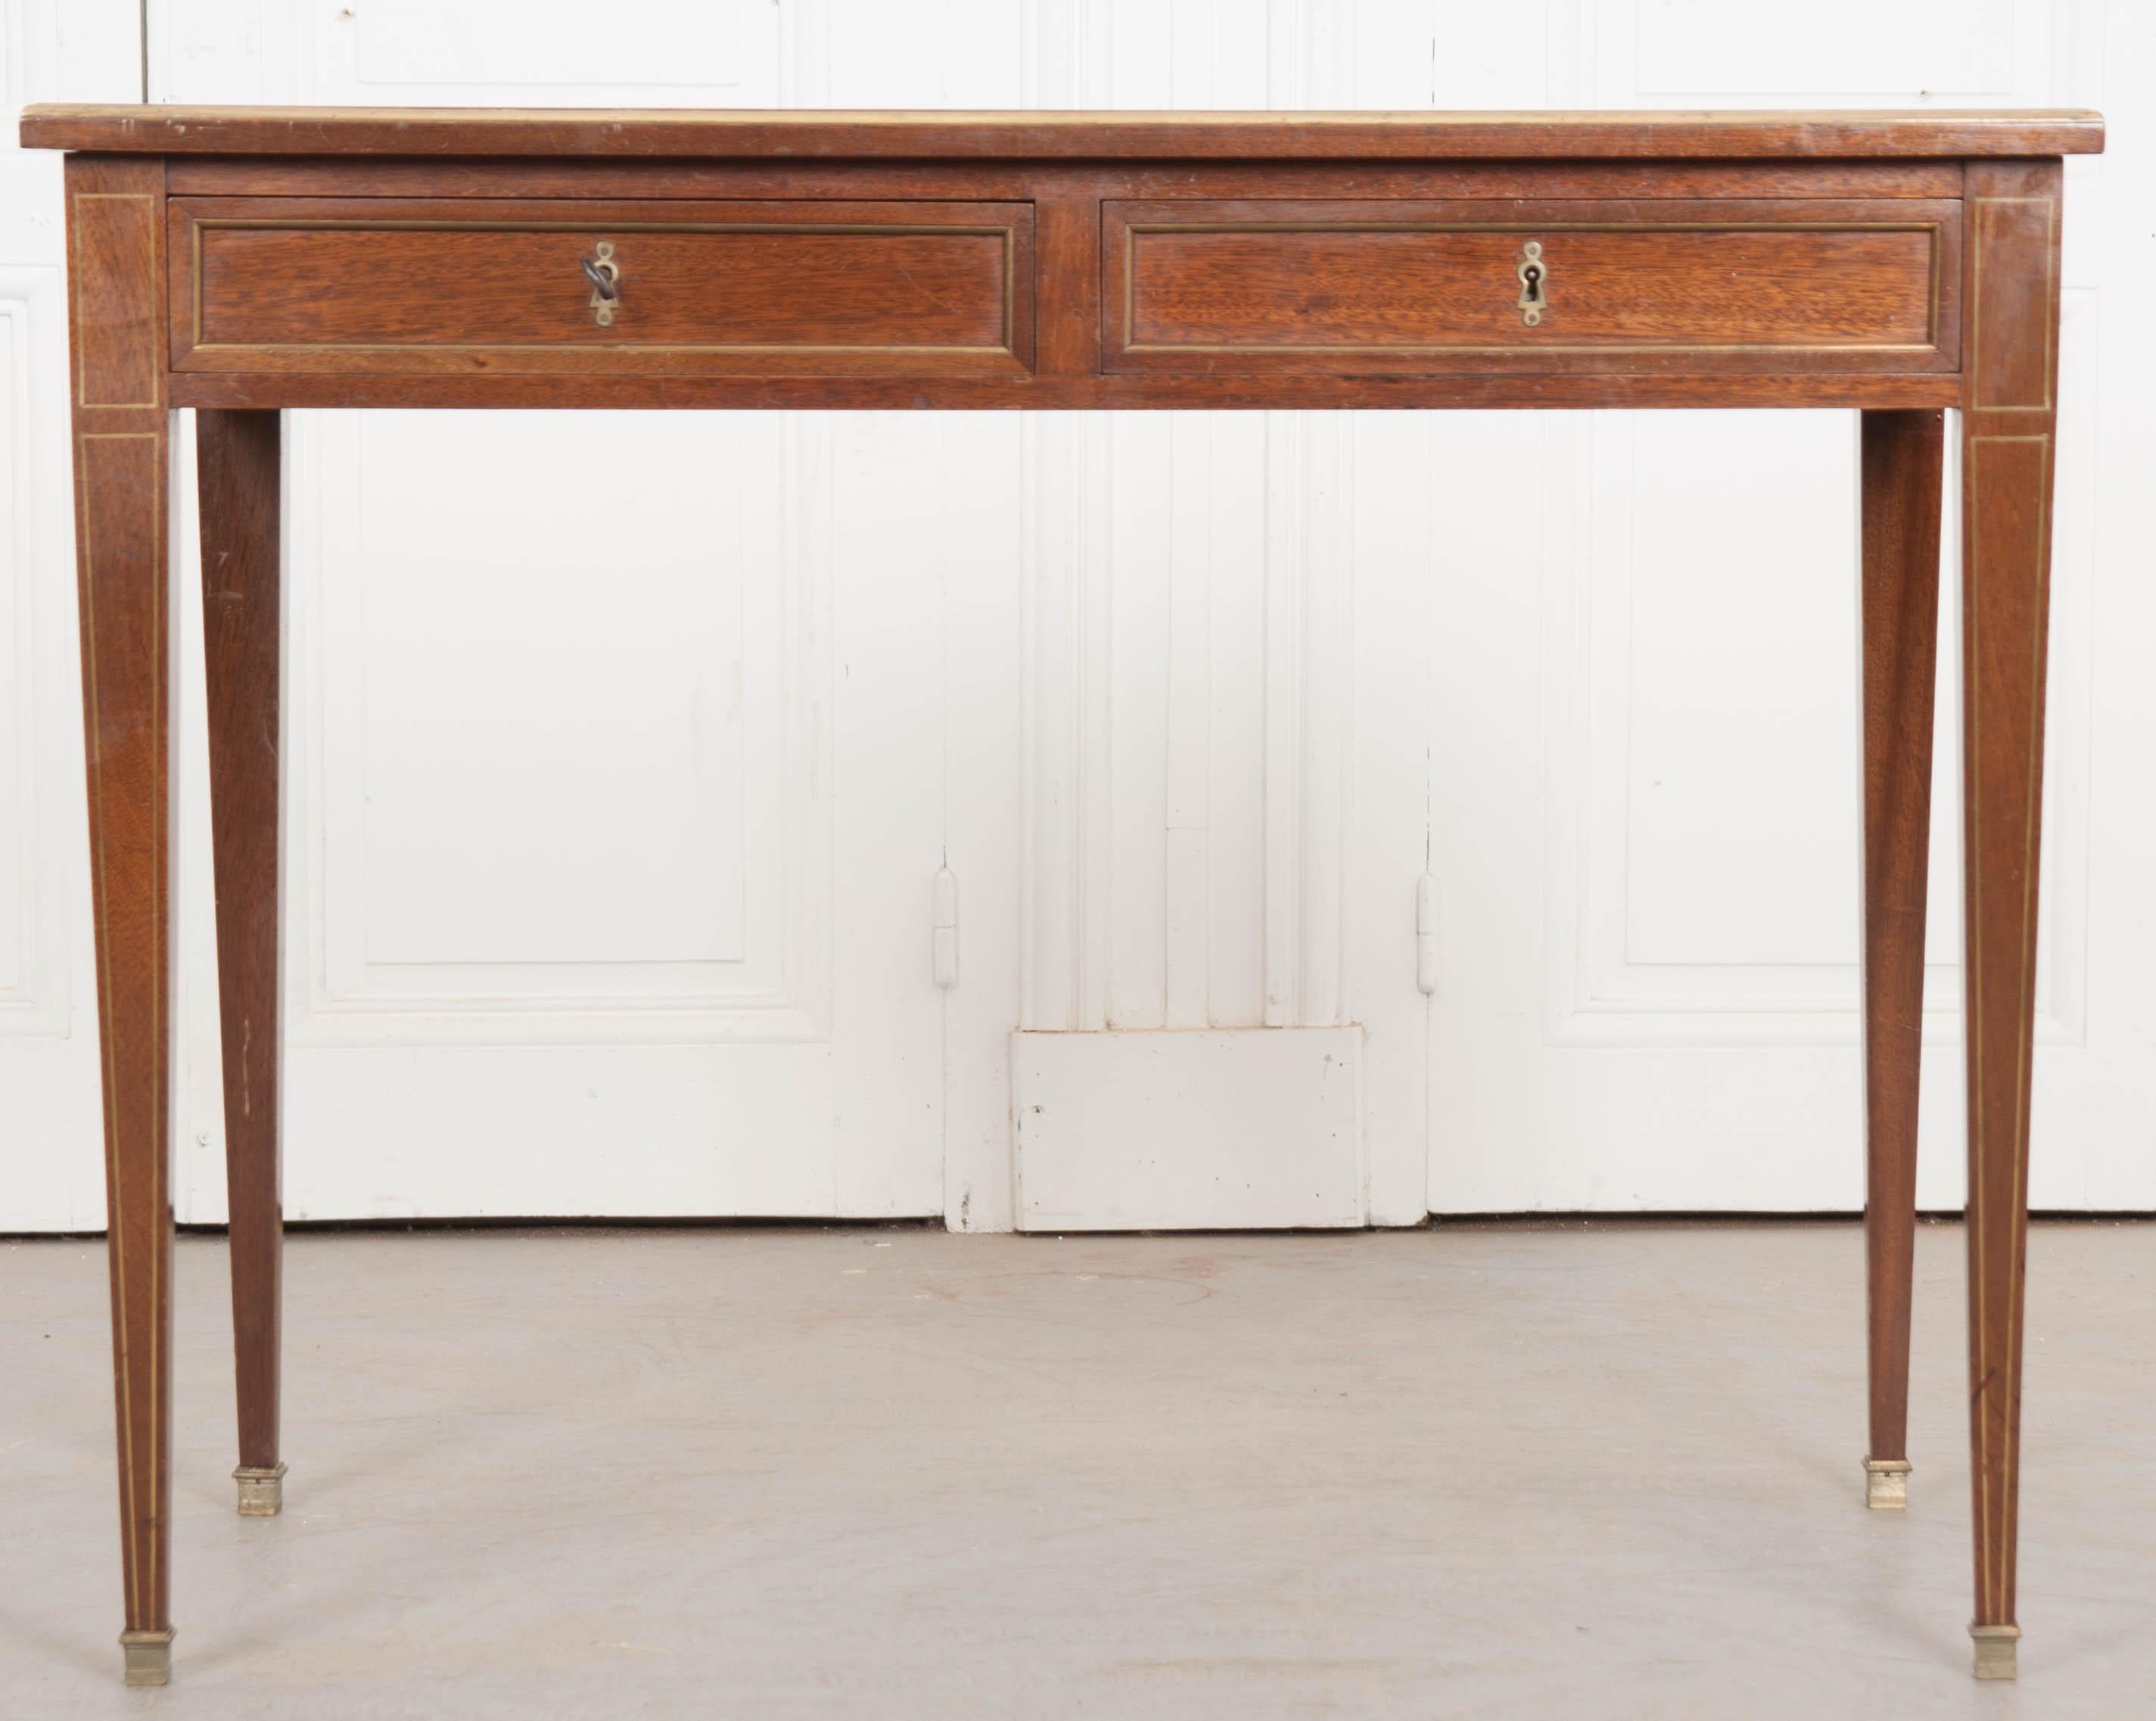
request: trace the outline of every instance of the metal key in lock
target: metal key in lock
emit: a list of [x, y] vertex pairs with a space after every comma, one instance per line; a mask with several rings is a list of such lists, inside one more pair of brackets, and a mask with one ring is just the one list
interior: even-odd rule
[[580, 268], [593, 284], [593, 291], [588, 303], [598, 326], [604, 327], [612, 325], [619, 301], [619, 280], [621, 270], [614, 258], [615, 247], [611, 241], [598, 241], [594, 248], [595, 259], [580, 259]]
[[1530, 240], [1523, 244], [1516, 271], [1522, 287], [1517, 303], [1525, 326], [1538, 326], [1548, 303], [1547, 292], [1548, 266], [1543, 259], [1543, 246], [1540, 241]]

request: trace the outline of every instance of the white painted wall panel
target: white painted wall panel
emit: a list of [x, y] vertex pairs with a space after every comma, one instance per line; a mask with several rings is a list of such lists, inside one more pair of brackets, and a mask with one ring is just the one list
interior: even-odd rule
[[1799, 18], [1787, 12], [1771, 18], [1716, 0], [1633, 0], [1636, 7], [1636, 87], [1641, 96], [1787, 96], [1810, 101], [1833, 91], [1887, 100], [1915, 96], [1966, 100], [2005, 95], [2012, 88], [2017, 0], [1907, 0], [1883, 7], [1875, 0], [1810, 0]]
[[866, 106], [1004, 108], [1022, 105], [1024, 29], [1028, 8], [1002, 0], [938, 0], [932, 5], [891, 4], [889, 0], [821, 0], [800, 8], [802, 104], [844, 107]]
[[[572, 0], [301, 0], [289, 8], [258, 0], [248, 19], [261, 29], [270, 82], [300, 81], [312, 100], [374, 105], [663, 105], [773, 101], [778, 74], [782, 9], [760, 0], [622, 0], [599, 14]], [[180, 39], [199, 44], [206, 33], [191, 27], [185, 6], [167, 10]], [[246, 8], [249, 0], [209, 0], [217, 7]]]
[[0, 482], [5, 482], [8, 532], [0, 541], [0, 590], [9, 600], [0, 606], [0, 665], [6, 665], [9, 697], [0, 701], [0, 827], [7, 840], [0, 842], [0, 997], [20, 1005], [33, 996], [38, 937], [37, 887], [43, 882], [33, 846], [39, 827], [33, 809], [36, 666], [32, 634], [35, 514], [30, 480], [33, 350], [28, 300], [43, 281], [40, 276], [23, 270], [13, 299], [0, 302], [0, 398], [13, 409], [0, 416]]
[[767, 796], [751, 834], [745, 764], [752, 698], [761, 760], [776, 751], [778, 693], [771, 676], [781, 607], [769, 577], [757, 582], [757, 650], [744, 639], [749, 593], [738, 501], [715, 474], [774, 484], [778, 462], [756, 457], [739, 422], [700, 414], [678, 425], [651, 426], [617, 414], [498, 415], [415, 413], [358, 415], [357, 536], [338, 571], [358, 626], [353, 824], [342, 840], [364, 873], [351, 912], [362, 920], [369, 963], [725, 963], [743, 959], [751, 871], [765, 889], [758, 915], [773, 916], [777, 865], [749, 866], [748, 845], [775, 845], [782, 831]]
[[1856, 485], [1846, 414], [1666, 413], [1632, 415], [1629, 423], [1630, 590], [1622, 632], [1621, 768], [1610, 771], [1609, 789], [1621, 798], [1621, 850], [1612, 854], [1615, 954], [1625, 965], [1852, 965], [1856, 953], [1856, 875], [1846, 863], [1859, 830], [1848, 766], [1857, 748], [1854, 666]]
[[453, 7], [432, 0], [368, 0], [366, 5], [338, 7], [333, 18], [356, 42], [356, 71], [362, 82], [381, 85], [596, 86], [608, 89], [626, 85], [721, 85], [739, 81], [742, 16], [752, 0], [608, 0], [602, 24], [581, 0], [460, 0]]
[[[295, 920], [318, 948], [302, 1033], [338, 1015], [454, 1013], [482, 1025], [572, 1010], [603, 1039], [815, 1032], [828, 1021], [832, 911], [828, 855], [832, 648], [822, 525], [798, 520], [810, 487], [830, 492], [831, 440], [807, 421], [738, 415], [343, 414], [299, 417], [287, 452], [295, 467], [293, 692], [308, 783], [305, 876], [294, 881]], [[668, 1030], [637, 1014], [641, 1006], [691, 1015]]]

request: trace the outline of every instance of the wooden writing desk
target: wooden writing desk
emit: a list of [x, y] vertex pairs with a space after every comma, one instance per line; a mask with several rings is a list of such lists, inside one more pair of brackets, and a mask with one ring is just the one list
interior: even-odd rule
[[128, 1679], [168, 1676], [170, 1433], [168, 609], [166, 490], [171, 409], [197, 408], [234, 1298], [239, 1362], [240, 1510], [278, 1511], [280, 408], [358, 406], [684, 408], [1814, 407], [1861, 408], [1865, 1044], [1868, 1153], [1869, 1502], [1902, 1507], [1944, 408], [1962, 410], [1967, 1082], [1975, 1616], [1979, 1677], [2012, 1677], [2021, 1335], [2062, 168], [2059, 157], [2102, 146], [2095, 114], [1096, 115], [337, 110], [41, 106], [26, 110], [24, 144], [74, 151], [67, 164], [79, 569], [103, 1049]]

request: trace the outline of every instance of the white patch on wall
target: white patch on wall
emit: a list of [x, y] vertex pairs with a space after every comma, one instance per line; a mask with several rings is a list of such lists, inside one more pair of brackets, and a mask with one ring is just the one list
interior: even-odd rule
[[[151, 67], [161, 69], [153, 95], [166, 100], [238, 100], [367, 105], [617, 107], [779, 106], [800, 95], [788, 82], [802, 6], [758, 0], [610, 0], [602, 8], [566, 0], [190, 0], [174, 20], [152, 20]], [[245, 31], [259, 37], [248, 67], [239, 64], [226, 46]], [[254, 92], [243, 89], [247, 74], [258, 81]]]
[[808, 0], [799, 6], [798, 73], [803, 100], [836, 107], [1004, 108], [1019, 105], [1024, 73], [1024, 44], [1029, 8], [1004, 0], [941, 0], [933, 8], [885, 0]]
[[[1553, 1032], [1558, 1042], [1625, 1037], [1840, 1040], [1856, 1035], [1860, 838], [1856, 434], [1851, 414], [1594, 414], [1576, 446], [1584, 542], [1553, 595], [1549, 626], [1576, 641], [1577, 659], [1552, 681], [1551, 958]], [[2082, 1036], [2087, 943], [2088, 546], [2093, 505], [2084, 457], [2062, 460], [2058, 497], [2037, 994], [2039, 1037], [2049, 1043]], [[1951, 1040], [1960, 1004], [1958, 540], [1954, 437], [1949, 433], [1927, 946], [1927, 1011]], [[2092, 338], [2068, 347], [2063, 443], [2093, 435]]]
[[[1725, 0], [1633, 0], [1637, 8], [1634, 89], [1639, 95], [1780, 95], [1804, 98], [1792, 105], [1815, 105], [1825, 93], [1904, 98], [1917, 91], [1928, 97], [2004, 96], [2013, 90], [2017, 3], [2008, 0], [1809, 0], [1800, 15], [1787, 12], [1768, 21], [1758, 9]], [[1604, 6], [1604, 15], [1622, 14], [1620, 6]], [[1772, 51], [1763, 51], [1763, 37], [1771, 33]]]
[[607, 0], [602, 8], [577, 0], [360, 0], [345, 8], [356, 38], [358, 81], [375, 85], [713, 85], [734, 83], [740, 75], [740, 0], [705, 0], [686, 7], [676, 0]]
[[1857, 814], [1849, 769], [1857, 743], [1851, 666], [1856, 498], [1845, 417], [1765, 412], [1633, 414], [1606, 422], [1600, 445], [1612, 459], [1605, 501], [1629, 514], [1629, 539], [1603, 569], [1630, 589], [1599, 592], [1624, 617], [1605, 669], [1624, 683], [1609, 706], [1611, 753], [1598, 778], [1596, 837], [1609, 845], [1594, 882], [1622, 878], [1613, 900], [1594, 895], [1594, 990], [1621, 985], [1613, 968], [1850, 966], [1856, 960]]
[[1554, 8], [1533, 6], [1463, 6], [1443, 0], [1339, 8], [1353, 23], [1334, 22], [1352, 41], [1355, 105], [1383, 110], [1532, 110], [1548, 105], [1546, 57]]
[[36, 919], [30, 889], [33, 872], [31, 847], [38, 825], [32, 804], [33, 784], [28, 740], [33, 732], [33, 694], [36, 683], [29, 627], [31, 556], [28, 434], [31, 398], [27, 378], [27, 308], [21, 300], [0, 299], [0, 480], [8, 506], [0, 511], [0, 668], [6, 675], [0, 685], [0, 1031], [5, 1031], [26, 1004], [27, 959]]
[[1250, 1030], [1013, 1035], [1012, 1071], [1019, 1229], [1025, 1230], [1353, 1226], [1365, 1222], [1361, 1146], [1361, 1031], [1353, 1028]]
[[1551, 624], [1577, 640], [1577, 657], [1554, 684], [1551, 843], [1553, 1015], [1559, 1040], [1610, 1030], [1613, 1018], [1693, 1014], [1708, 1036], [1744, 1031], [1730, 1019], [1845, 1010], [1852, 1030], [1856, 989], [1856, 474], [1850, 414], [1733, 413], [1597, 414], [1582, 419], [1571, 475], [1582, 531], [1553, 592]]
[[[56, 268], [0, 268], [0, 1035], [64, 1034], [68, 1029], [66, 867], [74, 852], [64, 837], [81, 805], [72, 780], [72, 749], [59, 744], [75, 713], [56, 645], [68, 635], [57, 625], [73, 593], [65, 519], [67, 439], [59, 362], [60, 276]], [[48, 337], [53, 351], [40, 356], [37, 347]]]
[[[718, 475], [745, 455], [734, 423], [699, 415], [653, 435], [624, 414], [489, 417], [490, 454], [522, 481], [473, 492], [463, 460], [478, 427], [450, 414], [360, 419], [357, 561], [365, 573], [360, 638], [364, 807], [360, 827], [367, 961], [381, 964], [740, 963], [747, 876], [744, 700], [758, 665], [744, 660], [742, 520]], [[758, 619], [775, 634], [775, 606], [767, 595]]]

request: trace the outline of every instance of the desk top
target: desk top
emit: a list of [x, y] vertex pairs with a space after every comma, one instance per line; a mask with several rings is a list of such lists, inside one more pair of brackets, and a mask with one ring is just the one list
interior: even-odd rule
[[995, 160], [1182, 158], [1219, 161], [1663, 158], [2035, 157], [2102, 151], [2102, 117], [2089, 110], [1545, 112], [1018, 112], [268, 107], [38, 104], [23, 110], [20, 136], [23, 146], [100, 153], [445, 157], [543, 157]]

